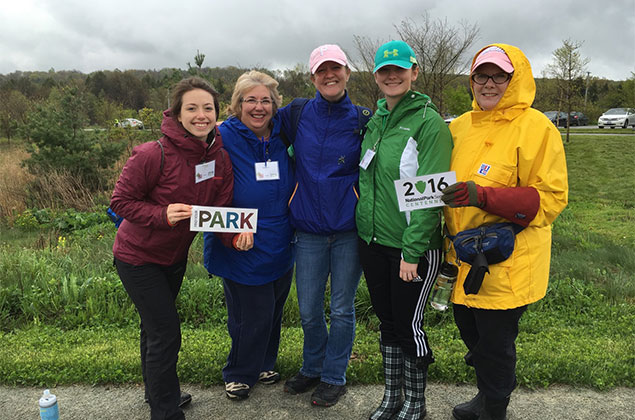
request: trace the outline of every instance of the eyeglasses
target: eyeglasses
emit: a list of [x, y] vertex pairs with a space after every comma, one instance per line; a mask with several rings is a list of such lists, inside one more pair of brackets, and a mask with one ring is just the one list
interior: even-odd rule
[[510, 80], [512, 76], [512, 73], [501, 72], [493, 75], [489, 75], [481, 73], [473, 73], [471, 76], [471, 80], [475, 83], [479, 85], [485, 85], [490, 78], [496, 84], [502, 84]]
[[267, 98], [260, 100], [253, 98], [249, 97], [251, 98], [241, 99], [241, 103], [245, 103], [251, 106], [255, 106], [260, 103], [263, 107], [267, 107], [271, 106], [273, 103], [272, 99]]

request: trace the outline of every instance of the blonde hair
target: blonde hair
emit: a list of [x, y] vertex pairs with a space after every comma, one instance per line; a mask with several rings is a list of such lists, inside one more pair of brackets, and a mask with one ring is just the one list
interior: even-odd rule
[[253, 70], [241, 75], [237, 81], [233, 92], [229, 109], [230, 114], [239, 117], [242, 111], [242, 100], [245, 93], [258, 86], [264, 86], [269, 90], [273, 103], [272, 105], [273, 109], [272, 115], [276, 113], [282, 102], [282, 99], [277, 90], [279, 83], [272, 77], [264, 73]]

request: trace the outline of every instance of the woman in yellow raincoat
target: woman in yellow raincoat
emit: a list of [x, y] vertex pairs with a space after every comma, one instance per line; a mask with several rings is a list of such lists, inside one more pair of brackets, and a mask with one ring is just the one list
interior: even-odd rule
[[547, 288], [550, 262], [551, 224], [568, 203], [568, 185], [565, 157], [560, 132], [542, 113], [530, 107], [535, 97], [535, 84], [529, 62], [518, 48], [503, 44], [493, 44], [476, 53], [471, 69], [470, 82], [474, 97], [473, 110], [454, 120], [450, 126], [454, 142], [451, 167], [460, 182], [445, 188], [442, 199], [449, 206], [444, 208], [446, 224], [451, 236], [465, 230], [501, 222], [512, 222], [525, 228], [516, 235], [514, 251], [507, 260], [491, 265], [476, 293], [464, 284], [472, 266], [457, 259], [452, 247], [447, 260], [459, 263], [459, 273], [452, 297], [455, 320], [462, 338], [469, 350], [465, 358], [466, 362], [475, 368], [479, 393], [470, 401], [456, 406], [453, 411], [455, 419], [505, 419], [509, 397], [516, 385], [516, 354], [515, 343], [520, 318], [529, 304], [543, 298]]

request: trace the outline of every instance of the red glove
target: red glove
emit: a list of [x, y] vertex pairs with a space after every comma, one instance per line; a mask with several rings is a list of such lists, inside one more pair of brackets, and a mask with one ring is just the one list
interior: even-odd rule
[[473, 206], [478, 207], [489, 213], [500, 216], [512, 222], [525, 227], [536, 217], [540, 204], [540, 197], [538, 191], [532, 187], [507, 187], [499, 188], [479, 186], [472, 181], [455, 183], [443, 190], [442, 201], [450, 207], [456, 207]]

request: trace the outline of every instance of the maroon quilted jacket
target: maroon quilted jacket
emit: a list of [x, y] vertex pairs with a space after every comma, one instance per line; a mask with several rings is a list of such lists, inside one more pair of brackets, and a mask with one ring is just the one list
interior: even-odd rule
[[[118, 229], [113, 248], [114, 257], [122, 261], [136, 266], [151, 263], [167, 266], [185, 260], [196, 233], [189, 230], [189, 220], [183, 220], [174, 227], [169, 227], [166, 214], [168, 204], [175, 203], [209, 206], [227, 206], [232, 202], [233, 188], [233, 178], [231, 162], [227, 153], [223, 148], [220, 134], [217, 129], [215, 139], [210, 145], [190, 135], [181, 124], [171, 117], [170, 112], [165, 110], [161, 130], [164, 135], [160, 140], [164, 148], [163, 170], [161, 167], [161, 149], [157, 141], [145, 143], [135, 147], [117, 182], [111, 199], [110, 208], [125, 219]], [[200, 163], [209, 162], [215, 160], [215, 177], [195, 184], [195, 166]]]

